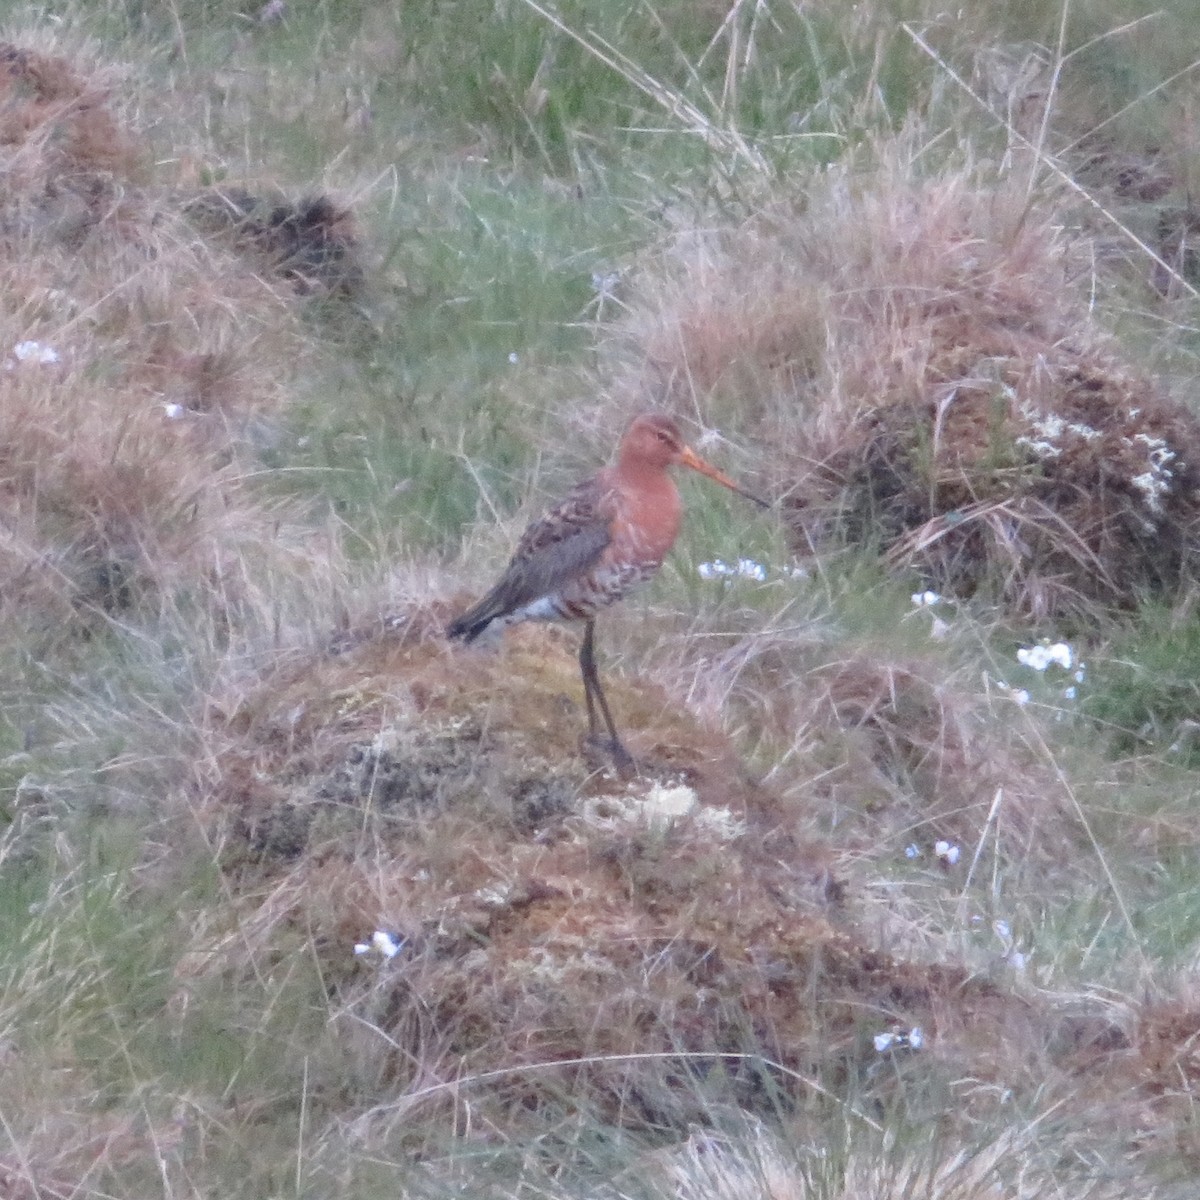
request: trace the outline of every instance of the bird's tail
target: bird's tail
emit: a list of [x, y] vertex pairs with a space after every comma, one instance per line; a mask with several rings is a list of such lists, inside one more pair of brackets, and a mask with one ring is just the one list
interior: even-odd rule
[[446, 636], [453, 640], [460, 640], [469, 643], [476, 639], [501, 612], [493, 596], [488, 595], [449, 624], [446, 629]]

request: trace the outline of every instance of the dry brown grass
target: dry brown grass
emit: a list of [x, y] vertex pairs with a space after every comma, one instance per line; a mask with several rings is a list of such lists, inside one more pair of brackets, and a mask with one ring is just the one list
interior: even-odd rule
[[1041, 717], [1023, 709], [1007, 691], [981, 689], [977, 673], [956, 665], [952, 654], [901, 652], [886, 638], [839, 639], [829, 633], [778, 621], [732, 641], [726, 649], [674, 666], [693, 704], [733, 731], [768, 768], [766, 780], [816, 827], [835, 828], [841, 854], [891, 857], [909, 842], [929, 851], [940, 839], [971, 849], [985, 836], [1000, 807], [1008, 853], [1022, 860], [1052, 862], [1076, 851], [1079, 830], [1069, 791], [1039, 732]]
[[6, 166], [7, 202], [20, 201], [27, 220], [58, 225], [60, 233], [79, 237], [104, 218], [120, 200], [122, 188], [137, 181], [144, 173], [144, 151], [112, 110], [110, 102], [115, 73], [76, 63], [65, 56], [3, 42], [0, 46], [0, 141], [8, 150]]
[[[751, 1089], [753, 1072], [736, 1064], [761, 1038], [793, 1068], [810, 1056], [813, 1039], [856, 1045], [859, 1004], [881, 1022], [913, 1006], [922, 1014], [960, 977], [953, 970], [893, 964], [838, 932], [826, 915], [835, 892], [820, 847], [800, 844], [771, 796], [746, 781], [717, 734], [695, 727], [650, 684], [612, 680], [610, 696], [651, 776], [630, 789], [588, 771], [577, 750], [581, 719], [575, 658], [551, 631], [522, 629], [500, 656], [449, 648], [439, 634], [444, 614], [415, 612], [405, 624], [270, 677], [212, 720], [208, 776], [196, 801], [229, 872], [248, 900], [239, 928], [261, 949], [282, 923], [310, 930], [344, 996], [346, 1027], [370, 1021], [362, 1069], [383, 1075], [405, 1109], [421, 1096], [444, 1105], [453, 1095], [431, 1083], [501, 1069], [503, 1095], [531, 1103], [566, 1082], [639, 1120], [677, 1119], [687, 1096], [669, 1083], [680, 1064], [628, 1061], [630, 1053], [697, 1055], [701, 1075], [713, 1068], [706, 1056], [732, 1054], [730, 1072]], [[353, 971], [349, 948], [375, 928], [388, 928], [407, 939], [400, 971]], [[813, 1001], [808, 988], [819, 975], [835, 997], [848, 988], [855, 999]], [[228, 953], [245, 955], [246, 942], [235, 938]], [[585, 1059], [549, 1072], [540, 1064]]]
[[1, 356], [0, 487], [6, 513], [0, 527], [0, 587], [6, 619], [19, 615], [56, 632], [174, 606], [207, 611], [219, 621], [267, 618], [272, 606], [261, 576], [271, 566], [303, 574], [337, 569], [336, 550], [328, 538], [301, 545], [297, 514], [264, 502], [245, 481], [254, 457], [250, 437], [270, 436], [268, 422], [285, 404], [288, 382], [311, 351], [297, 328], [295, 302], [286, 284], [273, 285], [240, 260], [235, 249], [207, 242], [177, 210], [177, 200], [149, 181], [147, 145], [122, 119], [112, 80], [85, 60], [7, 45], [0, 47], [0, 144], [4, 152], [4, 194], [0, 203]]
[[[801, 1128], [772, 1131], [754, 1125], [725, 1136], [695, 1132], [682, 1145], [647, 1156], [644, 1168], [654, 1194], [682, 1200], [879, 1200], [907, 1200], [918, 1195], [925, 1200], [1036, 1200], [1049, 1194], [1077, 1200], [1114, 1200], [1127, 1194], [1121, 1186], [1097, 1181], [1072, 1183], [1043, 1166], [1032, 1138], [1015, 1131], [997, 1140], [953, 1148], [942, 1145], [935, 1134], [920, 1146], [901, 1146], [896, 1138], [868, 1147], [864, 1138], [851, 1136], [847, 1146], [832, 1146], [824, 1139], [813, 1144]], [[641, 1192], [628, 1191], [619, 1184], [600, 1194], [605, 1200], [624, 1200]]]
[[1033, 618], [1133, 604], [1145, 591], [1173, 589], [1190, 576], [1200, 479], [1200, 423], [1153, 379], [1126, 359], [1088, 314], [1087, 242], [1070, 238], [1049, 209], [1027, 207], [1022, 189], [980, 185], [968, 169], [917, 182], [903, 148], [891, 147], [864, 177], [843, 169], [815, 186], [802, 204], [773, 206], [734, 229], [680, 234], [642, 278], [623, 331], [624, 369], [605, 406], [626, 409], [651, 393], [679, 411], [754, 438], [784, 511], [794, 549], [804, 555], [836, 541], [878, 543], [892, 562], [961, 597], [983, 589]]
[[[148, 1164], [158, 1161], [164, 1173], [175, 1170], [184, 1138], [184, 1122], [167, 1121], [158, 1126], [138, 1117], [96, 1114], [83, 1105], [78, 1112], [65, 1107], [57, 1121], [47, 1122], [34, 1131], [7, 1129], [20, 1141], [21, 1151], [0, 1159], [0, 1193], [8, 1200], [71, 1200], [81, 1196], [102, 1194], [114, 1172], [152, 1184]], [[38, 1097], [39, 1107], [45, 1106], [45, 1098]]]
[[[1193, 89], [1185, 81], [1195, 78], [1196, 62], [1178, 63], [1178, 71], [1158, 81], [1152, 90], [1115, 107], [1103, 83], [1075, 64], [1059, 62], [1045, 46], [991, 44], [976, 55], [970, 85], [998, 119], [1006, 123], [1010, 153], [1037, 174], [1030, 151], [1039, 146], [1047, 156], [1039, 166], [1043, 172], [1053, 163], [1093, 199], [1091, 225], [1096, 257], [1110, 279], [1136, 280], [1171, 301], [1185, 297], [1197, 284], [1196, 235], [1200, 217], [1195, 201], [1195, 164], [1200, 135]], [[1159, 13], [1147, 16], [1161, 38], [1170, 28]], [[1112, 36], [1137, 35], [1131, 27], [1113, 27]]]

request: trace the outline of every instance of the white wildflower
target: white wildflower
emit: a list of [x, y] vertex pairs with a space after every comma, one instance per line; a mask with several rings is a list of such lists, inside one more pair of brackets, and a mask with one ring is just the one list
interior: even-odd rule
[[915, 1050], [919, 1050], [924, 1046], [925, 1036], [921, 1027], [917, 1026], [909, 1030], [894, 1030], [874, 1035], [873, 1042], [876, 1052], [881, 1054], [890, 1050], [907, 1048]]
[[663, 825], [692, 812], [698, 806], [698, 797], [692, 788], [683, 784], [673, 787], [654, 783], [641, 802], [641, 818], [651, 825]]
[[699, 564], [697, 571], [701, 578], [706, 580], [737, 577], [753, 579], [760, 582], [765, 581], [767, 577], [767, 568], [762, 564], [749, 558], [740, 558], [735, 565], [719, 559]]
[[1025, 970], [1027, 962], [1027, 955], [1016, 948], [1015, 942], [1009, 922], [1002, 919], [998, 919], [993, 922], [992, 928], [1002, 947], [1004, 961], [1008, 962], [1017, 972]]
[[[1080, 423], [1067, 421], [1055, 414], [1045, 414], [1032, 420], [1030, 424], [1034, 432], [1042, 437], [1054, 441], [1068, 433], [1087, 441], [1098, 439], [1101, 435], [1100, 431], [1090, 426]], [[1018, 443], [1024, 439], [1018, 438]]]
[[52, 365], [60, 362], [60, 355], [56, 349], [33, 340], [25, 340], [14, 345], [12, 352], [15, 359], [22, 363], [28, 362], [40, 365]]
[[1135, 476], [1130, 479], [1131, 485], [1143, 494], [1146, 505], [1152, 513], [1159, 514], [1163, 511], [1162, 497], [1170, 491], [1170, 472], [1163, 472], [1167, 479], [1163, 478], [1153, 470]]
[[1070, 671], [1074, 661], [1074, 653], [1071, 646], [1063, 641], [1051, 644], [1043, 643], [1035, 646], [1018, 648], [1016, 657], [1019, 663], [1042, 673], [1053, 664]]
[[1002, 680], [997, 680], [996, 683], [997, 688], [1008, 695], [1011, 700], [1019, 706], [1023, 706], [1029, 703], [1030, 699], [1030, 693], [1025, 689], [1015, 688]]
[[615, 270], [609, 271], [593, 271], [590, 276], [593, 289], [599, 297], [603, 298], [612, 296], [620, 279], [620, 272]]
[[702, 806], [694, 809], [694, 819], [697, 825], [723, 841], [732, 841], [744, 836], [747, 831], [747, 824], [726, 807], [712, 807]]
[[914, 606], [919, 607], [931, 607], [936, 605], [941, 602], [941, 597], [938, 593], [928, 590], [912, 594], [911, 599]]
[[519, 354], [515, 351], [511, 351], [508, 356], [508, 362], [512, 365], [517, 365], [519, 362]]
[[1066, 670], [1070, 670], [1073, 660], [1073, 654], [1071, 646], [1066, 643], [1059, 642], [1051, 645], [1046, 648], [1051, 660]]
[[1045, 670], [1052, 661], [1046, 646], [1020, 647], [1017, 652], [1017, 659], [1019, 663], [1040, 672]]
[[1147, 506], [1152, 513], [1159, 514], [1163, 511], [1162, 499], [1170, 490], [1174, 477], [1170, 465], [1177, 457], [1164, 440], [1144, 433], [1138, 433], [1129, 441], [1142, 443], [1146, 448], [1150, 469], [1130, 479], [1133, 487], [1142, 492]]
[[955, 865], [959, 860], [961, 852], [959, 845], [944, 840], [940, 840], [935, 843], [935, 854], [942, 861], [951, 866]]
[[1031, 433], [1015, 438], [1016, 444], [1026, 446], [1039, 458], [1056, 458], [1064, 452], [1062, 442], [1067, 435], [1086, 441], [1092, 441], [1101, 437], [1101, 431], [1085, 424], [1067, 421], [1055, 414], [1044, 414], [1034, 417], [1028, 410], [1024, 410], [1024, 415], [1030, 418]]
[[375, 930], [371, 937], [372, 946], [384, 957], [390, 959], [398, 954], [402, 946], [402, 942], [397, 942], [393, 935], [383, 930]]
[[509, 903], [513, 889], [511, 884], [503, 883], [495, 886], [485, 886], [478, 889], [472, 894], [472, 898], [488, 909], [504, 909]]
[[369, 942], [356, 943], [353, 949], [356, 956], [364, 956], [376, 954], [385, 960], [389, 960], [397, 955], [402, 948], [404, 943], [403, 939], [398, 940], [389, 932], [382, 930], [375, 930], [372, 934]]

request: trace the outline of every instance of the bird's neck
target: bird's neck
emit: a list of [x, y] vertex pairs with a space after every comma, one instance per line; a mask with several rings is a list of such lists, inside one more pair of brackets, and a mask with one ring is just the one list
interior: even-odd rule
[[621, 462], [615, 472], [619, 502], [627, 527], [638, 531], [639, 549], [649, 558], [659, 562], [668, 553], [678, 534], [682, 515], [682, 504], [675, 482], [665, 469]]

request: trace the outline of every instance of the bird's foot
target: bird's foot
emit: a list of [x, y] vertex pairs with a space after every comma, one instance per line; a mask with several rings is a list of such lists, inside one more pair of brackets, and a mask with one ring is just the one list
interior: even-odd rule
[[627, 781], [637, 776], [636, 763], [623, 744], [617, 739], [592, 733], [584, 736], [581, 740], [583, 753], [589, 764], [598, 767], [611, 763], [620, 778]]

